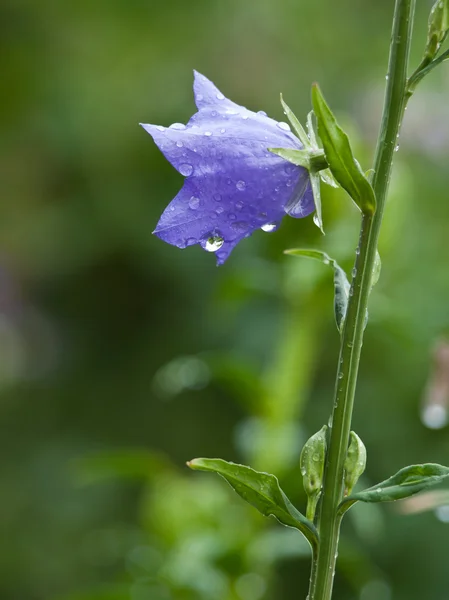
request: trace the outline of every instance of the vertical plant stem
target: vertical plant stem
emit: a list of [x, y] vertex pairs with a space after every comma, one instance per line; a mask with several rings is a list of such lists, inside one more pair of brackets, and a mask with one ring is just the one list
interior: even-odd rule
[[383, 113], [374, 164], [373, 186], [377, 202], [376, 214], [363, 214], [360, 237], [345, 323], [342, 335], [329, 443], [324, 476], [322, 499], [319, 520], [320, 542], [312, 591], [310, 595], [313, 600], [331, 600], [341, 519], [336, 510], [343, 496], [344, 463], [348, 446], [355, 392], [372, 274], [375, 261], [378, 239], [390, 177], [393, 157], [405, 106], [408, 59], [412, 32], [415, 0], [396, 0], [395, 5], [386, 90]]

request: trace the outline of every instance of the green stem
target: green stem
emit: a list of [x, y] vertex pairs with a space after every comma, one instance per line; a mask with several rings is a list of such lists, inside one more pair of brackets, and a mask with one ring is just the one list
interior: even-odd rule
[[407, 88], [407, 99], [412, 95], [416, 88], [416, 87], [421, 80], [438, 65], [447, 60], [449, 60], [449, 49], [442, 54], [437, 58], [431, 61], [431, 62], [423, 60], [423, 61], [420, 65], [410, 77], [408, 81]]
[[390, 177], [393, 158], [404, 110], [407, 79], [407, 69], [412, 30], [415, 0], [396, 0], [383, 114], [375, 157], [372, 184], [376, 195], [377, 207], [374, 215], [363, 214], [354, 273], [345, 322], [342, 335], [331, 428], [324, 476], [322, 501], [319, 519], [320, 541], [312, 599], [317, 600], [331, 600], [338, 545], [341, 517], [338, 512], [338, 506], [343, 496], [344, 464], [348, 446], [355, 392], [372, 274], [375, 263], [378, 239]]

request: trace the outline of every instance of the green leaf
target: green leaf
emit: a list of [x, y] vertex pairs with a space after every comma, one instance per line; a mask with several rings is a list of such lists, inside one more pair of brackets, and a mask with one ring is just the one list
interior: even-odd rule
[[349, 297], [350, 284], [344, 271], [335, 260], [330, 257], [324, 252], [312, 249], [290, 249], [283, 252], [287, 255], [300, 256], [314, 259], [319, 261], [326, 265], [330, 265], [334, 270], [334, 309], [336, 322], [338, 330], [341, 331], [346, 313]]
[[321, 93], [319, 86], [315, 84], [312, 88], [312, 101], [318, 124], [318, 133], [321, 139], [327, 160], [331, 171], [336, 180], [348, 193], [363, 213], [374, 214], [376, 203], [373, 189], [353, 154], [347, 134], [340, 127]]
[[320, 175], [311, 172], [309, 176], [313, 195], [315, 207], [315, 213], [313, 221], [321, 231], [324, 234], [322, 215], [321, 195], [320, 188]]
[[299, 121], [292, 111], [283, 99], [282, 93], [280, 99], [284, 112], [293, 128], [297, 134], [305, 149], [311, 149], [311, 143], [304, 129]]
[[316, 547], [318, 540], [318, 534], [313, 524], [306, 519], [291, 503], [280, 487], [277, 478], [271, 474], [256, 471], [249, 467], [218, 459], [198, 458], [186, 463], [191, 469], [212, 472], [221, 475], [242, 498], [266, 516], [274, 516], [281, 524], [298, 529], [308, 540], [312, 547]]
[[340, 507], [340, 511], [344, 512], [353, 504], [358, 501], [370, 503], [375, 502], [388, 502], [406, 498], [418, 493], [423, 490], [439, 484], [445, 479], [449, 477], [449, 467], [442, 466], [438, 464], [428, 463], [424, 464], [412, 465], [404, 468], [388, 479], [374, 486], [360, 492], [350, 495], [341, 502]]
[[268, 148], [269, 151], [281, 157], [295, 165], [303, 167], [310, 171], [310, 150], [299, 150], [279, 148]]

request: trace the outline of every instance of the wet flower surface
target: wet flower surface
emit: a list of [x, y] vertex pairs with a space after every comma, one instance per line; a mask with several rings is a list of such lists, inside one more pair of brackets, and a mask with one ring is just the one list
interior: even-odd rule
[[195, 71], [194, 90], [195, 100], [198, 110], [186, 124], [176, 123], [167, 128], [148, 124], [142, 124], [168, 160], [185, 178], [184, 186], [163, 213], [154, 232], [159, 238], [180, 248], [199, 243], [205, 250], [216, 253], [218, 264], [223, 264], [237, 243], [258, 229], [268, 232], [274, 231], [285, 214], [298, 218], [307, 216], [315, 209], [307, 171], [290, 163], [267, 150], [272, 147], [302, 149], [300, 141], [292, 134], [287, 124], [275, 121], [262, 112], [254, 113], [228, 99], [204, 76]]

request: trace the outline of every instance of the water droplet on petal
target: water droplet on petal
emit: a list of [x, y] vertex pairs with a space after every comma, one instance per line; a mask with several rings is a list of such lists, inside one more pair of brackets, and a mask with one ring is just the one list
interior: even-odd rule
[[223, 246], [224, 240], [221, 236], [215, 235], [213, 235], [207, 239], [203, 247], [206, 251], [211, 252], [215, 252], [217, 251]]
[[228, 219], [231, 221], [235, 220], [236, 219], [236, 215], [232, 213], [229, 213], [228, 215]]
[[220, 206], [216, 209], [216, 213], [219, 215], [223, 213], [224, 212], [224, 208], [221, 206]]
[[217, 115], [217, 111], [213, 110], [211, 113], [212, 118], [213, 117], [216, 117]]
[[216, 98], [219, 100], [224, 100], [225, 96], [220, 92], [219, 91], [216, 95]]
[[278, 224], [276, 223], [267, 223], [261, 226], [261, 230], [265, 232], [271, 232], [275, 231], [278, 227]]
[[223, 127], [220, 131], [220, 133], [224, 134], [226, 131], [225, 127], [224, 129]]
[[242, 180], [241, 180], [236, 183], [236, 188], [241, 191], [243, 191], [246, 187], [246, 183]]
[[190, 246], [195, 244], [197, 243], [197, 239], [193, 238], [187, 238], [186, 242], [186, 246]]
[[187, 126], [181, 123], [174, 123], [168, 128], [178, 130], [185, 130]]
[[165, 131], [165, 127], [161, 126], [157, 126], [156, 129], [161, 132], [164, 132]]
[[214, 193], [213, 198], [216, 202], [220, 202], [222, 198], [220, 194], [215, 194]]
[[249, 226], [249, 224], [245, 221], [236, 221], [231, 224], [231, 228], [235, 231], [240, 233], [244, 233], [248, 230]]
[[195, 210], [199, 208], [200, 204], [200, 200], [198, 197], [192, 196], [189, 201], [189, 207], [193, 210]]
[[206, 131], [205, 130], [204, 135], [208, 137], [212, 136], [212, 132], [208, 131]]
[[179, 148], [183, 147], [183, 143], [181, 141], [177, 141], [176, 144], [177, 147]]
[[267, 113], [266, 112], [261, 110], [262, 111], [258, 111], [257, 114], [261, 116], [267, 116]]
[[201, 102], [204, 98], [202, 94], [199, 94], [196, 96], [196, 100], [199, 102]]
[[245, 114], [243, 114], [242, 117], [243, 120], [247, 120], [249, 117], [249, 115]]
[[284, 131], [291, 131], [290, 127], [287, 123], [283, 122], [279, 122], [278, 121], [277, 126]]
[[238, 210], [241, 210], [242, 209], [244, 205], [243, 202], [238, 202], [235, 204], [235, 208]]
[[186, 177], [190, 176], [193, 172], [193, 166], [189, 164], [185, 163], [184, 163], [179, 166], [179, 171], [182, 175]]

